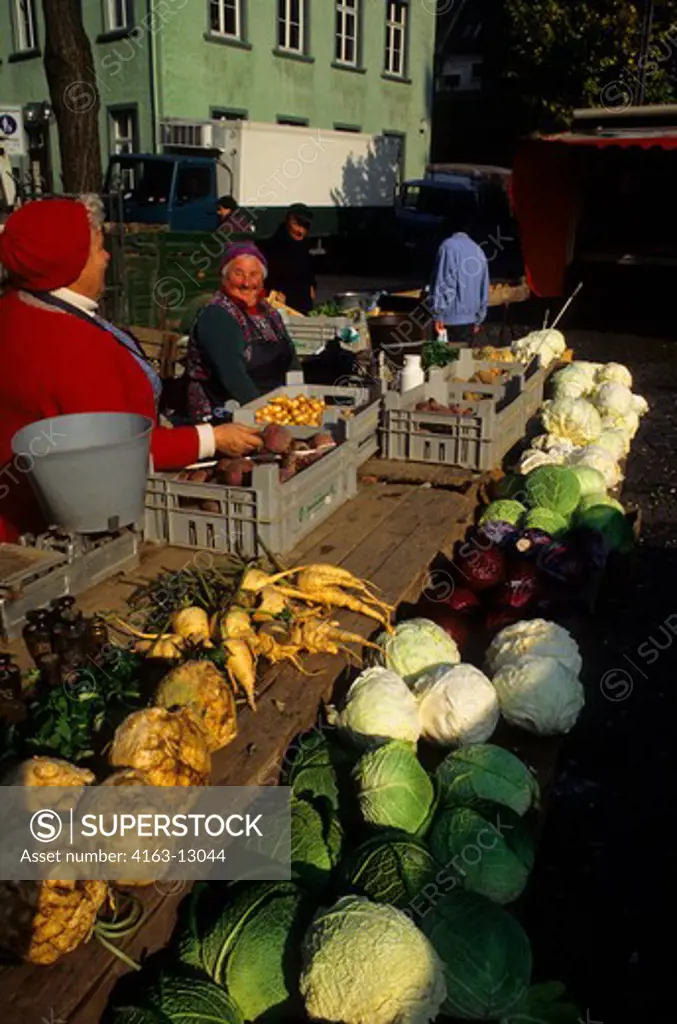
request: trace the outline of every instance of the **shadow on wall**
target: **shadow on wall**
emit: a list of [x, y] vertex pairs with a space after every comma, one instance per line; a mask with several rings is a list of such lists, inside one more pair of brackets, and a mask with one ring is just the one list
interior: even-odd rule
[[397, 177], [399, 166], [399, 156], [394, 150], [392, 140], [377, 137], [364, 157], [348, 157], [342, 171], [342, 185], [340, 189], [332, 189], [331, 194], [333, 202], [339, 207], [350, 207], [391, 205], [394, 198], [393, 184]]

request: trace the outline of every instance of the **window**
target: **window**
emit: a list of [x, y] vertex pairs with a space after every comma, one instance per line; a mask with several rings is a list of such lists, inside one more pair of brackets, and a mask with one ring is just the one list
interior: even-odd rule
[[111, 32], [125, 29], [131, 26], [132, 21], [131, 0], [105, 0], [106, 26], [106, 30]]
[[290, 115], [278, 115], [276, 119], [277, 124], [299, 127], [305, 127], [309, 125], [309, 120], [306, 118], [298, 117]]
[[248, 120], [248, 112], [241, 110], [237, 110], [225, 108], [211, 108], [211, 120], [228, 121], [243, 121]]
[[212, 175], [209, 168], [191, 167], [179, 168], [177, 179], [177, 188], [176, 192], [179, 202], [186, 203], [208, 197], [212, 194]]
[[386, 35], [385, 72], [390, 75], [404, 78], [406, 66], [406, 51], [408, 0], [387, 0], [386, 15]]
[[111, 135], [111, 154], [127, 154], [135, 151], [137, 131], [137, 113], [134, 107], [110, 111]]
[[359, 62], [359, 19], [360, 13], [359, 6], [360, 0], [336, 0], [336, 40], [335, 59], [337, 63], [357, 66]]
[[37, 49], [36, 23], [34, 5], [34, 0], [15, 0], [15, 25], [16, 31], [15, 40], [16, 52], [23, 52]]
[[295, 53], [303, 53], [305, 49], [305, 6], [306, 0], [278, 0], [278, 31], [277, 42], [278, 48]]
[[215, 34], [238, 39], [242, 38], [242, 0], [210, 0], [210, 31]]

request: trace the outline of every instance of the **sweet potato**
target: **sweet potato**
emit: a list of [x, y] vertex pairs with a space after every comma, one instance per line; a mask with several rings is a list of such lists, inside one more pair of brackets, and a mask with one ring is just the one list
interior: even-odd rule
[[216, 479], [219, 484], [230, 486], [247, 486], [249, 482], [248, 478], [253, 465], [250, 459], [225, 459], [218, 462]]

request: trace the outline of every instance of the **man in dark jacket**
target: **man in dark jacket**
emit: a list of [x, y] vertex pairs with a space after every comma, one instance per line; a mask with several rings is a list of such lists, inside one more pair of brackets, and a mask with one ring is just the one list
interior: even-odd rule
[[268, 263], [268, 276], [266, 284], [269, 290], [280, 293], [286, 305], [303, 314], [307, 314], [312, 310], [315, 297], [316, 283], [308, 237], [312, 222], [312, 212], [306, 205], [300, 203], [290, 206], [285, 219], [264, 248]]

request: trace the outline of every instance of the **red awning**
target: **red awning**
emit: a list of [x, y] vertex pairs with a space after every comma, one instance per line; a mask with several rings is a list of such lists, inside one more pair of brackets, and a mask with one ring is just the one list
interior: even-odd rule
[[623, 148], [638, 147], [643, 149], [660, 148], [666, 150], [677, 149], [677, 132], [653, 131], [643, 131], [637, 130], [602, 134], [566, 133], [544, 137], [538, 141], [599, 148], [618, 147]]
[[618, 132], [568, 133], [526, 140], [517, 151], [512, 182], [512, 194], [514, 209], [519, 226], [528, 282], [533, 292], [540, 297], [558, 297], [564, 293], [566, 274], [586, 176], [584, 154], [581, 150], [620, 149], [627, 150], [631, 148], [677, 150], [677, 129], [636, 130]]

